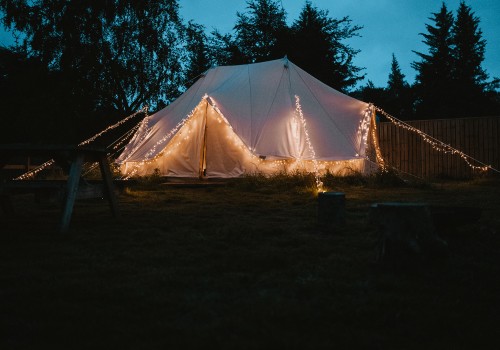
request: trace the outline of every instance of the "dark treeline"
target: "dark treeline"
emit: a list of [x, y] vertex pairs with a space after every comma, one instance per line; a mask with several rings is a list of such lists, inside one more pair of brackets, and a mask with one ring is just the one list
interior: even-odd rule
[[391, 114], [401, 119], [424, 119], [470, 117], [500, 115], [500, 96], [497, 90], [499, 86], [499, 78], [490, 79], [481, 65], [484, 60], [486, 42], [482, 37], [479, 18], [475, 16], [471, 8], [461, 1], [455, 17], [443, 2], [439, 12], [433, 13], [429, 20], [433, 23], [425, 25], [427, 32], [421, 34], [428, 49], [427, 53], [415, 52], [421, 60], [411, 63], [417, 73], [415, 82], [412, 86], [406, 82], [394, 53], [386, 87], [376, 87], [370, 82], [354, 93], [358, 98], [374, 102]]
[[146, 105], [155, 111], [171, 102], [190, 86], [199, 75], [212, 66], [258, 62], [287, 56], [296, 64], [330, 86], [365, 101], [375, 103], [400, 119], [464, 117], [500, 114], [498, 79], [491, 80], [481, 66], [484, 59], [485, 43], [477, 18], [470, 7], [461, 3], [454, 16], [443, 4], [439, 12], [433, 13], [422, 37], [429, 50], [425, 53], [416, 52], [419, 60], [412, 64], [418, 75], [413, 86], [406, 82], [394, 54], [386, 87], [377, 87], [369, 81], [356, 90], [365, 77], [362, 67], [357, 67], [352, 61], [360, 51], [349, 46], [347, 40], [360, 34], [362, 26], [353, 24], [349, 17], [336, 18], [307, 0], [297, 19], [288, 24], [285, 10], [277, 0], [248, 0], [245, 12], [236, 14], [232, 33], [208, 32], [205, 27], [192, 21], [186, 23], [179, 15], [179, 2], [175, 0], [148, 1], [120, 0], [93, 1], [87, 0], [0, 0], [0, 18], [4, 27], [16, 34], [16, 45], [0, 49], [0, 129], [3, 142], [25, 141], [38, 142], [76, 142]]

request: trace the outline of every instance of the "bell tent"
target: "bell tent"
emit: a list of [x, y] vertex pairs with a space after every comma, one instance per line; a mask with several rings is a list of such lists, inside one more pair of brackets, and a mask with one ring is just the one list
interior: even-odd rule
[[369, 133], [374, 110], [372, 106], [343, 94], [324, 84], [291, 62], [286, 58], [254, 64], [216, 67], [208, 70], [184, 93], [167, 107], [144, 119], [133, 137], [117, 160], [121, 170], [126, 176], [145, 175], [157, 171], [164, 176], [187, 177], [237, 177], [243, 174], [256, 173], [270, 174], [278, 172], [302, 171], [342, 173], [351, 170], [364, 172], [367, 168], [366, 156]]

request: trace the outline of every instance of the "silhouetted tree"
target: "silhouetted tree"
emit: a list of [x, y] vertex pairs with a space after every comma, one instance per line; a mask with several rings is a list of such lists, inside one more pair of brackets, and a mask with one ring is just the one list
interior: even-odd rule
[[457, 11], [457, 15], [456, 20], [452, 29], [454, 44], [454, 79], [456, 87], [456, 94], [455, 105], [458, 111], [464, 116], [474, 116], [488, 114], [491, 108], [487, 92], [494, 82], [487, 82], [488, 76], [482, 67], [482, 63], [484, 60], [486, 42], [482, 37], [482, 32], [479, 27], [480, 19], [475, 16], [470, 7], [463, 2], [461, 2]]
[[187, 38], [187, 52], [188, 60], [186, 74], [186, 85], [190, 85], [195, 78], [210, 68], [211, 64], [208, 47], [207, 43], [208, 39], [205, 33], [205, 27], [190, 21], [187, 26], [186, 30]]
[[350, 96], [368, 103], [372, 103], [384, 109], [387, 104], [387, 90], [381, 87], [376, 87], [372, 81], [368, 80], [368, 81], [365, 85], [350, 93]]
[[178, 14], [177, 0], [145, 1], [119, 0], [97, 1], [63, 0], [0, 0], [0, 9], [3, 13], [2, 22], [8, 27], [12, 27], [23, 34], [29, 56], [36, 57], [54, 72], [59, 72], [64, 93], [60, 98], [67, 101], [66, 107], [69, 114], [85, 115], [99, 111], [117, 110], [124, 113], [136, 110], [146, 103], [154, 106], [162, 100], [170, 100], [178, 94], [177, 88], [182, 78], [182, 67], [181, 40], [183, 27]]
[[213, 30], [208, 39], [208, 53], [211, 63], [215, 66], [244, 64], [249, 63], [246, 56], [241, 50], [236, 41], [231, 34], [222, 34], [217, 30]]
[[386, 101], [384, 106], [383, 106], [386, 111], [399, 119], [404, 120], [412, 119], [413, 115], [413, 98], [410, 85], [405, 80], [405, 76], [401, 70], [398, 62], [394, 54], [392, 54], [391, 71], [388, 79], [386, 91]]
[[478, 116], [499, 113], [500, 107], [495, 97], [499, 82], [497, 78], [487, 82], [488, 76], [481, 65], [484, 59], [486, 41], [482, 37], [482, 32], [479, 27], [480, 20], [465, 3], [461, 2], [457, 11], [456, 20], [443, 2], [440, 13], [435, 13], [432, 19], [436, 26], [426, 25], [429, 34], [422, 34], [425, 38], [424, 43], [429, 46], [429, 54], [416, 53], [423, 59], [419, 62], [414, 62], [413, 66], [417, 71], [415, 90], [417, 96], [416, 107], [417, 116], [433, 118], [464, 117]]
[[295, 63], [328, 85], [344, 92], [353, 86], [364, 77], [357, 74], [363, 69], [353, 65], [353, 59], [359, 51], [352, 48], [342, 41], [357, 36], [361, 26], [353, 26], [348, 16], [340, 19], [330, 18], [328, 11], [318, 9], [307, 0], [298, 18], [292, 25], [292, 38], [293, 46], [290, 47], [289, 56]]
[[277, 58], [284, 56], [285, 52], [278, 52], [280, 38], [284, 36], [288, 29], [286, 22], [286, 13], [278, 2], [274, 0], [248, 0], [247, 5], [248, 13], [237, 13], [237, 19], [235, 27], [235, 42], [247, 63], [259, 62]]
[[454, 63], [453, 50], [453, 41], [452, 28], [454, 20], [452, 14], [443, 3], [439, 12], [433, 13], [430, 19], [435, 25], [426, 24], [427, 33], [420, 33], [424, 38], [423, 42], [428, 46], [428, 54], [415, 52], [421, 59], [421, 61], [412, 63], [412, 67], [417, 70], [415, 88], [417, 96], [416, 107], [416, 112], [418, 117], [432, 118], [442, 118], [452, 116], [455, 110], [451, 109], [453, 105], [455, 97], [454, 98], [455, 83], [453, 79], [453, 67]]
[[0, 46], [0, 106], [2, 106], [2, 113], [0, 113], [0, 140], [5, 143], [24, 142], [40, 142], [50, 136], [52, 142], [62, 142], [75, 135], [54, 133], [53, 129], [59, 129], [72, 130], [69, 126], [71, 121], [59, 112], [62, 104], [59, 98], [61, 94], [58, 75], [49, 71], [39, 58], [27, 56], [25, 52], [12, 50]]

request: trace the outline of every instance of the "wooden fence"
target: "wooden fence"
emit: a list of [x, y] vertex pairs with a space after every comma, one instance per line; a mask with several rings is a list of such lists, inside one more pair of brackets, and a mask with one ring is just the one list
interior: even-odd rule
[[[436, 151], [417, 134], [397, 126], [390, 122], [382, 122], [377, 125], [381, 151], [385, 161], [390, 165], [401, 171], [423, 178], [445, 177], [450, 178], [470, 178], [481, 172], [474, 170], [459, 156]], [[411, 121], [406, 123], [461, 151], [475, 159], [496, 169], [500, 169], [500, 117], [484, 117], [476, 118], [425, 120]], [[481, 165], [475, 162], [471, 162], [475, 165]]]

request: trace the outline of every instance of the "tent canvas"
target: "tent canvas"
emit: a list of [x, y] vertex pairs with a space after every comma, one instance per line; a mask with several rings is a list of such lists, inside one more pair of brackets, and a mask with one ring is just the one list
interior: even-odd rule
[[156, 170], [162, 175], [182, 177], [235, 177], [248, 173], [269, 173], [298, 170], [321, 172], [328, 171], [336, 173], [348, 170], [364, 171], [372, 111], [371, 105], [347, 96], [324, 84], [285, 58], [259, 63], [211, 68], [184, 93], [171, 104], [153, 115], [146, 117], [133, 137], [117, 160], [123, 173], [128, 176], [149, 174]]

